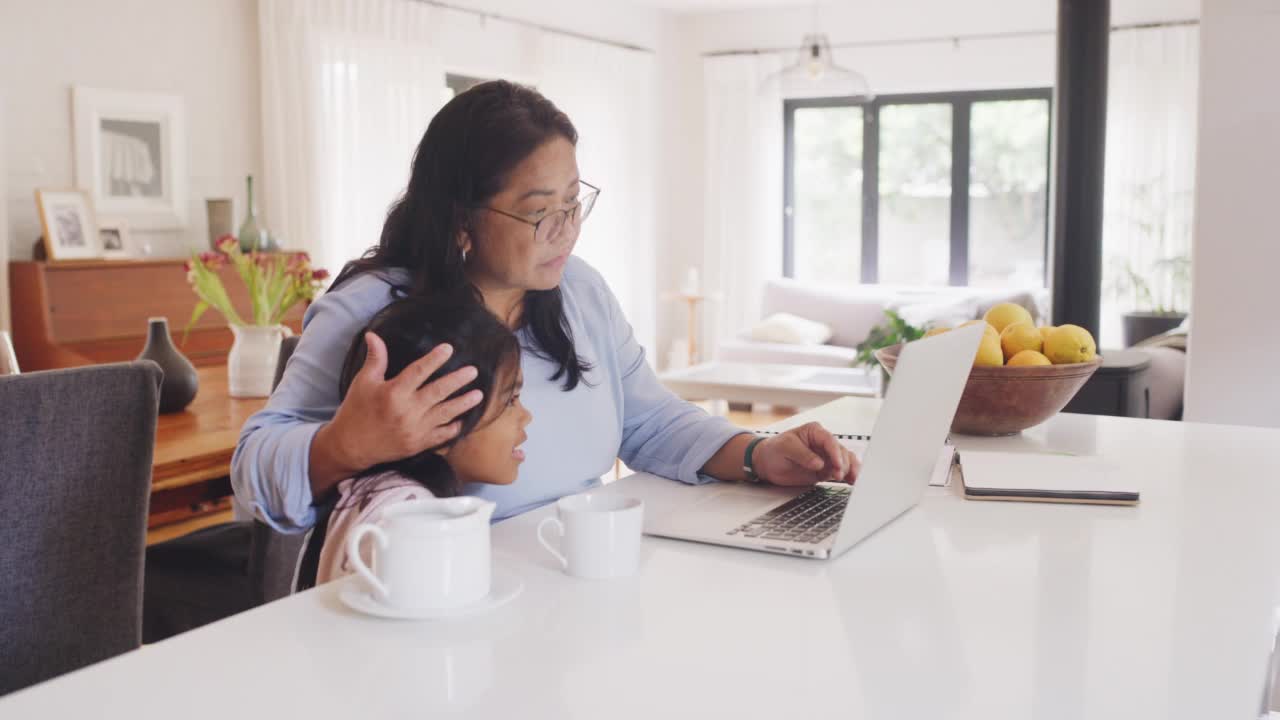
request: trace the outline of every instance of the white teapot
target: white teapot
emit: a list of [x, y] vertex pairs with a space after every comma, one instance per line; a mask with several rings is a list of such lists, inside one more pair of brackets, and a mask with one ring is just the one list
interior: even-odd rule
[[[474, 604], [489, 594], [491, 578], [490, 547], [490, 521], [496, 506], [493, 502], [474, 497], [428, 498], [403, 502], [388, 508], [378, 524], [363, 523], [354, 528], [347, 540], [346, 553], [355, 572], [366, 581], [377, 601], [397, 609], [411, 611], [451, 609]], [[371, 569], [360, 556], [360, 542], [367, 533], [376, 540]]]

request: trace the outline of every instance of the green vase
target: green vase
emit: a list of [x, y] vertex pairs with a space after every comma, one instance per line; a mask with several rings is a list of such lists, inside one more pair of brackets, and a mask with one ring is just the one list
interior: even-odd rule
[[242, 252], [261, 251], [269, 251], [269, 235], [266, 229], [259, 224], [254, 203], [253, 178], [250, 174], [246, 179], [247, 185], [247, 209], [245, 218], [240, 226], [237, 238]]

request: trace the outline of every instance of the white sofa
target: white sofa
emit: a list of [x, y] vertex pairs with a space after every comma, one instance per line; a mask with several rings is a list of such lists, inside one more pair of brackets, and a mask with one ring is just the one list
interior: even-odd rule
[[933, 325], [953, 326], [965, 321], [981, 317], [992, 306], [1001, 302], [1014, 302], [1026, 306], [1039, 323], [1047, 316], [1048, 291], [1043, 289], [1023, 290], [1000, 290], [976, 288], [931, 287], [927, 288], [884, 285], [854, 285], [846, 287], [825, 287], [809, 285], [790, 279], [777, 279], [766, 282], [760, 318], [779, 313], [787, 313], [826, 324], [832, 328], [833, 337], [824, 345], [800, 345], [759, 342], [750, 339], [749, 330], [719, 344], [716, 350], [716, 359], [725, 362], [814, 365], [847, 367], [853, 364], [857, 345], [863, 341], [874, 327], [884, 322], [886, 310], [895, 310], [908, 322], [916, 326]]

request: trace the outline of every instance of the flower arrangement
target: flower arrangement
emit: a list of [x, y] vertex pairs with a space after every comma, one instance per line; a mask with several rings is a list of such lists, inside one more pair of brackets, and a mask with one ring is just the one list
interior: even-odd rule
[[[216, 242], [217, 251], [195, 254], [184, 265], [188, 280], [198, 300], [184, 333], [188, 332], [209, 308], [217, 309], [230, 325], [274, 326], [280, 324], [286, 313], [299, 301], [312, 301], [330, 275], [325, 269], [312, 269], [307, 253], [278, 253], [242, 252], [235, 237], [226, 234]], [[251, 300], [252, 316], [247, 323], [235, 309], [217, 272], [228, 263], [232, 264], [248, 291]]]

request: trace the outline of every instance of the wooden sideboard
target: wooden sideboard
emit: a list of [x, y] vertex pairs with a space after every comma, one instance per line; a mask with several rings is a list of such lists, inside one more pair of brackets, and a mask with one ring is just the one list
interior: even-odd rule
[[[197, 301], [186, 280], [182, 258], [153, 260], [60, 262], [21, 261], [9, 263], [10, 292], [13, 340], [20, 367], [28, 371], [132, 360], [143, 351], [150, 317], [167, 317], [176, 346], [198, 367], [224, 364], [233, 339], [221, 315], [210, 309], [193, 328], [184, 344], [182, 334]], [[249, 315], [248, 293], [230, 265], [222, 269], [222, 279], [239, 313]], [[285, 324], [300, 333], [303, 309], [300, 303], [286, 315]]]

